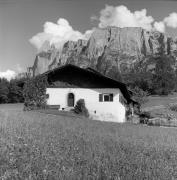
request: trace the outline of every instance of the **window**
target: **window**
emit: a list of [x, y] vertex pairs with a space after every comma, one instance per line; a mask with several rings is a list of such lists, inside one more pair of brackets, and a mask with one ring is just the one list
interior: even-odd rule
[[49, 98], [49, 94], [46, 94], [46, 99], [48, 99]]
[[113, 94], [99, 94], [99, 102], [112, 102], [113, 100]]
[[110, 101], [110, 97], [109, 94], [104, 94], [103, 97], [104, 97], [104, 101], [107, 101], [105, 102]]

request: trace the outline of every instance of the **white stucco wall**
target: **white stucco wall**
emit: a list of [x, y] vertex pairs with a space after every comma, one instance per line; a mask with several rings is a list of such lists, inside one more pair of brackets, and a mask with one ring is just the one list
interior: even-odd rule
[[[119, 94], [121, 93], [119, 89], [109, 89], [111, 88], [105, 89], [96, 89], [76, 88], [47, 88], [47, 92], [45, 93], [49, 94], [49, 99], [48, 97], [47, 104], [50, 105], [60, 105], [60, 109], [68, 107], [67, 106], [67, 101], [68, 93], [73, 93], [75, 97], [75, 103], [80, 99], [84, 99], [85, 101], [86, 106], [92, 119], [96, 119], [104, 121], [125, 122], [125, 108], [119, 101]], [[114, 95], [113, 100], [113, 102], [99, 102], [99, 94], [101, 94], [102, 93], [111, 93]], [[97, 112], [95, 114], [94, 110], [95, 111]]]

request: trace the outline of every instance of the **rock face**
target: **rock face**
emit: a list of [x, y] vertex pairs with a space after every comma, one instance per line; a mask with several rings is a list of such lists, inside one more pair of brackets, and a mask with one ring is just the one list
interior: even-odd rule
[[49, 47], [37, 54], [33, 67], [31, 68], [35, 76], [42, 73], [46, 71], [68, 63], [76, 65], [83, 68], [91, 67], [106, 75], [116, 79], [119, 73], [123, 73], [128, 71], [132, 69], [136, 64], [138, 62], [149, 55], [155, 55], [163, 51], [164, 53], [169, 54], [176, 54], [177, 46], [177, 41], [165, 36], [163, 33], [157, 32], [149, 32], [141, 28], [137, 27], [120, 28], [116, 27], [106, 27], [108, 28], [101, 29], [99, 28], [94, 31], [88, 41], [84, 40], [78, 40], [77, 42], [71, 41], [66, 42], [61, 50], [57, 49], [53, 46]]

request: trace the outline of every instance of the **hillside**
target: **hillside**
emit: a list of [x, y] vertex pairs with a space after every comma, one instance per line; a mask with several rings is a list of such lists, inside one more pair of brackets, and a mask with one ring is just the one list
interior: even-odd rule
[[119, 73], [125, 73], [133, 69], [138, 66], [141, 61], [145, 61], [146, 57], [150, 55], [156, 55], [162, 51], [166, 54], [170, 54], [175, 56], [177, 48], [177, 41], [169, 37], [162, 33], [158, 32], [149, 32], [141, 28], [137, 27], [117, 28], [119, 27], [108, 27], [103, 29], [97, 28], [92, 34], [88, 41], [84, 40], [78, 40], [77, 42], [69, 41], [65, 43], [62, 49], [56, 49], [53, 45], [49, 45], [49, 43], [45, 42], [40, 52], [36, 56], [33, 67], [29, 69], [32, 74], [37, 75], [42, 73], [46, 71], [65, 64], [71, 63], [83, 68], [87, 67], [91, 67], [99, 71], [104, 74], [116, 79]]

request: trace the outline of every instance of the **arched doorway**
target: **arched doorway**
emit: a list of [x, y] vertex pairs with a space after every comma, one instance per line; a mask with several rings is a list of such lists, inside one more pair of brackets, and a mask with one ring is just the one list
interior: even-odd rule
[[74, 107], [74, 94], [73, 93], [69, 93], [68, 96], [68, 107]]

